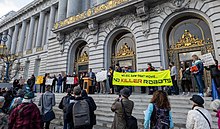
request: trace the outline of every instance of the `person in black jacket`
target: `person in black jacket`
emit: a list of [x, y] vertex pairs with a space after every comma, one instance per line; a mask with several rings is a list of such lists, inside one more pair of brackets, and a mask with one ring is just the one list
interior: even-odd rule
[[63, 111], [63, 116], [64, 124], [63, 129], [68, 129], [70, 125], [69, 124], [68, 120], [67, 119], [67, 113], [68, 107], [70, 103], [70, 100], [74, 100], [74, 98], [71, 94], [71, 90], [69, 87], [67, 90], [67, 95], [63, 97], [59, 105], [59, 109], [62, 109]]
[[83, 89], [81, 95], [83, 99], [84, 99], [88, 102], [90, 111], [90, 127], [87, 129], [92, 129], [94, 124], [95, 126], [96, 124], [96, 116], [94, 112], [97, 108], [96, 104], [92, 97], [88, 96], [87, 92], [84, 90]]
[[207, 70], [210, 70], [211, 74], [211, 77], [214, 81], [216, 85], [216, 88], [219, 89], [218, 91], [220, 95], [220, 88], [219, 90], [220, 86], [220, 70], [218, 68], [218, 62], [215, 58], [214, 61], [215, 59], [215, 65], [212, 65], [204, 68]]

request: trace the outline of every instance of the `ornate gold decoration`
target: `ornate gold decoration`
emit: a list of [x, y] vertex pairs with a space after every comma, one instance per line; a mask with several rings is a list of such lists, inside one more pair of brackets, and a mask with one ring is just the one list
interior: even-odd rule
[[32, 54], [32, 50], [28, 50], [27, 49], [26, 54]]
[[82, 55], [79, 57], [78, 62], [79, 63], [84, 63], [89, 61], [89, 57], [86, 51], [84, 51]]
[[125, 57], [130, 56], [134, 56], [134, 52], [127, 44], [126, 42], [122, 47], [121, 45], [121, 47], [117, 54], [116, 53], [116, 58]]
[[40, 47], [36, 49], [37, 52], [42, 51], [43, 51], [43, 47]]
[[179, 49], [192, 47], [196, 47], [203, 46], [204, 44], [204, 40], [201, 40], [197, 38], [195, 38], [195, 36], [191, 34], [188, 30], [185, 30], [184, 33], [180, 39], [178, 43], [177, 41], [177, 43], [172, 45], [171, 48], [172, 49]]
[[66, 19], [55, 23], [54, 25], [54, 29], [58, 29], [71, 24], [73, 23], [81, 20], [94, 15], [105, 11], [111, 9], [128, 1], [129, 0], [109, 0], [103, 4], [99, 5], [87, 10], [87, 11], [84, 12], [75, 16], [72, 16]]

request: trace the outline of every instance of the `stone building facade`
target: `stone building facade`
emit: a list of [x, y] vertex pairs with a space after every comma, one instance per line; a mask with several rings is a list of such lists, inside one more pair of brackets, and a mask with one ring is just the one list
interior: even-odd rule
[[151, 63], [157, 68], [161, 67], [168, 68], [168, 62], [174, 61], [179, 68], [182, 61], [190, 63], [190, 56], [194, 53], [199, 55], [211, 52], [215, 58], [219, 59], [220, 51], [220, 0], [36, 0], [20, 10], [13, 16], [0, 23], [0, 34], [8, 34], [12, 37], [6, 43], [12, 54], [18, 54], [19, 58], [18, 63], [24, 68], [18, 74], [26, 79], [34, 73], [37, 76], [46, 73], [57, 74], [63, 72], [70, 74], [74, 72], [86, 72], [91, 67], [95, 72], [103, 68], [108, 69], [108, 67], [118, 63], [122, 66], [129, 66], [134, 70], [140, 71], [147, 68], [147, 63]]

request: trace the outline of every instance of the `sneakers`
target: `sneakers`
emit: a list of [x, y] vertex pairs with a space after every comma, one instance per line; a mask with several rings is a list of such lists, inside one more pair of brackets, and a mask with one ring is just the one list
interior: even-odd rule
[[189, 91], [186, 95], [186, 96], [190, 96], [191, 95]]
[[185, 96], [186, 95], [184, 91], [182, 94], [182, 96]]
[[204, 97], [204, 94], [202, 93], [197, 94], [202, 97]]

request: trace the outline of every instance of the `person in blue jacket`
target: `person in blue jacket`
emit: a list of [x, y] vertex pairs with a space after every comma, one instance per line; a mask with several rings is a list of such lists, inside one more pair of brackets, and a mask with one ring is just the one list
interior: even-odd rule
[[154, 92], [153, 96], [149, 105], [148, 104], [148, 108], [145, 112], [144, 129], [170, 129], [174, 128], [174, 124], [173, 123], [171, 110], [170, 103], [168, 99], [167, 93], [163, 91], [159, 90], [159, 91]]

